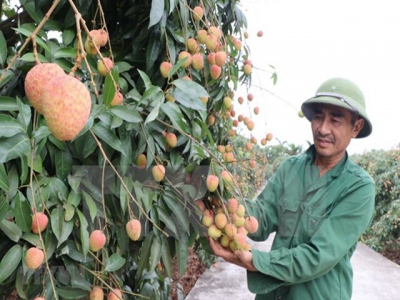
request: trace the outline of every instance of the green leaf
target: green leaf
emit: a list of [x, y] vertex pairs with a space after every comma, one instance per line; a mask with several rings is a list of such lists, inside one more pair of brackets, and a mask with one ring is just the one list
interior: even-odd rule
[[133, 68], [129, 63], [122, 61], [120, 61], [115, 63], [115, 67], [118, 68], [119, 73], [122, 73], [127, 71]]
[[92, 130], [96, 136], [102, 140], [106, 143], [111, 147], [120, 152], [124, 154], [124, 152], [122, 144], [114, 132], [106, 128], [99, 123], [96, 123], [92, 128]]
[[15, 207], [14, 211], [15, 215], [15, 219], [18, 226], [23, 232], [29, 232], [31, 231], [32, 221], [32, 213], [31, 209], [30, 204], [20, 191], [18, 192], [15, 198]]
[[146, 124], [154, 120], [158, 117], [161, 105], [163, 103], [162, 101], [158, 101], [158, 102], [152, 110], [147, 117], [145, 123], [143, 124]]
[[152, 246], [150, 252], [151, 250], [150, 260], [150, 264], [149, 271], [154, 271], [157, 265], [160, 260], [161, 254], [162, 245], [159, 237], [155, 237], [153, 240]]
[[144, 270], [148, 265], [150, 255], [150, 251], [149, 250], [151, 246], [154, 235], [154, 231], [150, 231], [148, 235], [146, 237], [141, 247], [140, 252], [140, 260], [138, 264], [137, 273], [136, 277], [139, 278], [141, 277]]
[[30, 141], [26, 134], [21, 133], [11, 137], [7, 138], [0, 138], [0, 163], [4, 163], [8, 161], [19, 157], [24, 156], [30, 153]]
[[[32, 52], [31, 52], [23, 55], [20, 59], [21, 61], [30, 62], [35, 62], [35, 58]], [[41, 63], [42, 62], [49, 62], [49, 60], [45, 57], [42, 54], [38, 53], [38, 57]]]
[[59, 247], [63, 242], [67, 240], [72, 231], [73, 227], [73, 221], [66, 222], [64, 219], [64, 211], [63, 207], [59, 206], [52, 210], [50, 219], [51, 221], [51, 226], [54, 233], [58, 241], [57, 247]]
[[126, 106], [118, 105], [110, 108], [110, 111], [116, 116], [120, 118], [125, 121], [132, 123], [138, 123], [142, 121], [142, 118], [138, 111], [135, 108]]
[[58, 50], [53, 54], [54, 58], [75, 58], [77, 54], [76, 50], [77, 49], [73, 47], [70, 47], [66, 48], [61, 48]]
[[15, 135], [20, 133], [24, 133], [24, 127], [14, 118], [8, 115], [0, 115], [0, 138], [5, 137], [11, 137]]
[[22, 259], [22, 247], [17, 244], [15, 245], [9, 249], [2, 259], [0, 263], [0, 285], [4, 280], [8, 279], [11, 274], [15, 271]]
[[177, 220], [179, 227], [180, 228], [184, 229], [187, 234], [189, 234], [189, 225], [190, 223], [184, 210], [181, 203], [176, 199], [172, 197], [170, 197], [169, 193], [164, 195], [164, 200], [168, 206], [171, 210], [172, 211], [171, 218]]
[[174, 126], [175, 127], [182, 131], [189, 134], [189, 130], [185, 121], [184, 115], [182, 113], [178, 105], [175, 103], [168, 101], [169, 102], [162, 103], [161, 108], [162, 111], [167, 115]]
[[7, 44], [4, 36], [1, 30], [0, 33], [0, 66], [4, 66], [6, 61], [7, 55]]
[[86, 290], [76, 288], [66, 287], [58, 287], [56, 288], [58, 295], [65, 299], [78, 299], [86, 297], [88, 295], [88, 291]]
[[85, 258], [89, 250], [89, 233], [87, 229], [88, 225], [88, 223], [85, 217], [81, 211], [79, 210], [77, 210], [77, 214], [79, 219], [80, 225], [79, 223], [81, 241], [82, 247], [82, 251]]
[[[51, 52], [49, 48], [46, 44], [41, 37], [37, 36], [36, 37], [36, 41], [38, 45], [39, 45], [48, 52], [50, 53]], [[14, 28], [15, 31], [24, 35], [27, 37], [29, 37], [32, 33], [31, 31], [25, 28], [20, 27], [18, 28]]]
[[105, 271], [114, 272], [118, 270], [123, 266], [127, 260], [120, 255], [121, 254], [115, 253], [108, 258], [106, 262]]
[[91, 218], [92, 223], [97, 215], [97, 207], [93, 199], [89, 194], [84, 191], [83, 190], [83, 195], [85, 199], [85, 203], [89, 209], [89, 213]]
[[164, 12], [164, 8], [165, 4], [164, 5], [164, 0], [152, 0], [151, 10], [150, 13], [150, 17], [149, 28], [156, 24], [160, 21], [162, 16]]
[[[0, 164], [0, 189], [2, 189], [6, 192], [8, 192], [9, 191], [8, 178], [5, 168], [4, 164]], [[1, 206], [0, 204], [0, 208], [1, 210]]]
[[152, 86], [152, 84], [149, 77], [148, 77], [146, 73], [138, 69], [139, 74], [142, 79], [144, 82], [146, 89], [146, 90], [151, 88]]
[[160, 54], [161, 48], [161, 40], [160, 31], [158, 28], [154, 30], [150, 36], [150, 39], [147, 46], [146, 61], [146, 69], [149, 71], [154, 68], [154, 65]]
[[18, 109], [18, 107], [16, 99], [14, 98], [2, 96], [0, 96], [0, 111], [17, 111]]
[[171, 94], [175, 99], [185, 107], [197, 110], [202, 110], [202, 111], [206, 110], [206, 105], [201, 101], [199, 97], [208, 97], [207, 91], [201, 86], [193, 81], [181, 79], [178, 79], [172, 82], [176, 87]]
[[64, 180], [66, 179], [68, 175], [72, 173], [73, 161], [73, 159], [71, 153], [68, 148], [64, 151], [58, 150], [56, 150], [55, 161], [56, 174], [59, 179]]
[[176, 239], [177, 258], [178, 266], [178, 270], [179, 276], [181, 276], [185, 273], [188, 261], [188, 237], [187, 235], [183, 235], [178, 238], [180, 239]]
[[9, 239], [17, 243], [22, 236], [22, 232], [16, 224], [12, 222], [7, 220], [8, 219], [3, 219], [0, 224], [0, 228]]
[[43, 15], [39, 9], [38, 12], [35, 8], [35, 1], [28, 1], [24, 3], [23, 4], [22, 2], [23, 6], [30, 16], [35, 22], [35, 23], [39, 24], [43, 18]]
[[0, 197], [0, 220], [3, 220], [7, 213], [10, 207], [8, 201], [6, 197]]
[[76, 35], [74, 30], [68, 29], [67, 29], [62, 32], [62, 37], [63, 43], [64, 45], [68, 45], [71, 44], [74, 39]]
[[162, 243], [162, 250], [161, 255], [164, 267], [168, 277], [172, 277], [173, 268], [172, 263], [172, 258], [169, 245], [168, 244], [167, 238], [163, 235], [161, 235]]
[[32, 117], [31, 110], [31, 106], [27, 104], [25, 104], [18, 98], [17, 97], [17, 101], [19, 112], [17, 119], [22, 125], [25, 131], [27, 131], [31, 121]]
[[175, 237], [179, 236], [178, 235], [178, 230], [170, 214], [169, 214], [162, 208], [158, 206], [156, 206], [158, 215], [160, 220], [165, 224], [168, 229], [168, 230], [172, 231], [172, 235]]
[[[103, 93], [103, 98], [104, 104], [105, 106], [109, 106], [113, 99], [115, 95], [116, 91], [116, 87], [114, 83], [118, 84], [119, 78], [119, 74], [117, 69], [116, 68], [112, 68], [110, 72], [106, 75]], [[114, 82], [113, 80], [114, 77]]]

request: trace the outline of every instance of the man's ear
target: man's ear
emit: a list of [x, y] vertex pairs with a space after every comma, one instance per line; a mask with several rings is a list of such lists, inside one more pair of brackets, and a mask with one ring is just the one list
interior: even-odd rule
[[364, 120], [363, 118], [359, 118], [359, 119], [355, 121], [355, 123], [353, 127], [353, 136], [351, 137], [355, 138], [359, 133], [363, 127], [364, 125]]

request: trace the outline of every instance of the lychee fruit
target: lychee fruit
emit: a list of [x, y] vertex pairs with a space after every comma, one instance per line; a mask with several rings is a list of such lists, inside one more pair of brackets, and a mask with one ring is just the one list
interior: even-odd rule
[[174, 133], [170, 132], [168, 132], [165, 137], [167, 145], [172, 148], [176, 147], [177, 143], [177, 137]]
[[192, 56], [192, 67], [196, 70], [200, 70], [204, 68], [204, 58], [202, 54], [201, 53], [197, 53]]
[[211, 174], [207, 176], [206, 181], [206, 185], [209, 192], [213, 192], [217, 189], [219, 184], [219, 180], [218, 176]]
[[207, 118], [207, 123], [209, 126], [213, 126], [215, 123], [215, 117], [213, 115], [209, 115]]
[[203, 8], [199, 6], [197, 6], [193, 8], [193, 12], [192, 14], [193, 18], [195, 21], [199, 21], [203, 18], [204, 12]]
[[239, 250], [240, 250], [244, 249], [247, 243], [246, 239], [246, 235], [245, 235], [241, 233], [237, 233], [234, 237], [233, 239], [235, 243], [236, 248]]
[[216, 65], [212, 65], [210, 68], [210, 74], [211, 78], [215, 80], [219, 78], [221, 74], [222, 70], [220, 66]]
[[101, 38], [99, 46], [104, 47], [108, 42], [109, 37], [108, 32], [103, 29], [99, 29], [98, 31], [100, 34]]
[[160, 66], [160, 70], [162, 77], [167, 78], [168, 78], [168, 74], [172, 67], [172, 64], [169, 62], [163, 61], [165, 62], [162, 62]]
[[227, 55], [225, 51], [219, 51], [215, 53], [215, 62], [218, 66], [222, 67], [225, 63], [227, 58]]
[[251, 75], [252, 71], [252, 66], [249, 64], [247, 64], [243, 66], [243, 71], [245, 75]]
[[224, 229], [228, 222], [227, 216], [222, 212], [218, 213], [215, 216], [214, 222], [217, 228], [222, 230], [223, 229]]
[[206, 209], [203, 211], [202, 220], [202, 224], [206, 227], [210, 227], [213, 223], [214, 225], [214, 212], [213, 214], [212, 210]]
[[257, 37], [262, 37], [263, 35], [263, 31], [261, 30], [260, 29], [257, 33]]
[[225, 98], [224, 96], [223, 103], [225, 108], [229, 110], [231, 108], [232, 104], [232, 99], [230, 97], [226, 96]]
[[213, 36], [215, 36], [219, 41], [222, 37], [222, 31], [218, 28], [215, 26], [210, 26], [208, 30], [208, 33]]
[[48, 217], [42, 212], [37, 212], [32, 215], [32, 224], [31, 229], [33, 233], [38, 234], [40, 231], [40, 233], [45, 230], [48, 224]]
[[107, 297], [107, 300], [118, 300], [123, 299], [122, 297], [122, 293], [120, 289], [114, 288], [115, 289], [111, 289]]
[[215, 224], [213, 224], [208, 227], [208, 229], [207, 234], [212, 238], [216, 239], [220, 237], [221, 237], [222, 233], [223, 232], [219, 229], [217, 227]]
[[26, 253], [25, 260], [27, 267], [32, 270], [38, 269], [42, 264], [44, 260], [44, 253], [41, 249], [34, 247], [32, 247], [28, 249]]
[[185, 62], [182, 65], [183, 68], [185, 68], [189, 66], [191, 64], [192, 60], [192, 56], [189, 52], [185, 51], [181, 51], [178, 56], [178, 60], [184, 60], [182, 59], [186, 58]]
[[208, 34], [206, 30], [202, 29], [197, 31], [197, 39], [199, 43], [204, 44], [205, 44], [205, 43], [207, 39]]
[[102, 249], [104, 246], [106, 242], [106, 237], [103, 231], [99, 230], [95, 230], [90, 234], [89, 239], [89, 249], [94, 252], [96, 252]]
[[236, 210], [236, 214], [240, 217], [243, 217], [245, 213], [245, 208], [243, 204], [239, 204]]
[[49, 81], [51, 79], [65, 74], [62, 68], [58, 65], [54, 63], [41, 63], [36, 65], [28, 72], [26, 76], [24, 86], [27, 99], [28, 98], [29, 102], [39, 113], [43, 114], [42, 105], [42, 92], [44, 87]]
[[94, 286], [89, 294], [89, 299], [92, 300], [103, 300], [104, 298], [104, 294], [103, 289], [99, 286]]
[[235, 213], [239, 205], [239, 204], [238, 200], [234, 198], [230, 198], [229, 200], [228, 198], [228, 204], [226, 205], [227, 209], [231, 214]]
[[215, 51], [218, 45], [218, 41], [216, 37], [214, 35], [208, 34], [206, 38], [205, 43], [207, 50], [211, 51]]
[[250, 217], [245, 218], [245, 221], [244, 226], [249, 233], [255, 233], [258, 229], [259, 224], [257, 219], [253, 216], [248, 216]]
[[192, 54], [193, 54], [199, 51], [199, 46], [197, 42], [194, 38], [189, 38], [186, 43], [186, 45], [188, 49], [188, 51]]
[[225, 235], [223, 235], [220, 240], [220, 244], [225, 248], [228, 248], [229, 246], [230, 241], [231, 243], [231, 238], [229, 236]]
[[42, 93], [42, 106], [43, 112], [47, 125], [51, 132], [58, 140], [67, 141], [74, 139], [81, 131], [84, 127], [89, 117], [91, 108], [91, 97], [88, 89], [80, 80], [68, 75], [63, 75], [52, 78], [45, 86]]
[[223, 230], [225, 234], [226, 235], [230, 238], [232, 239], [237, 233], [237, 228], [234, 224], [230, 223], [228, 223]]
[[224, 183], [229, 184], [233, 184], [233, 177], [231, 173], [229, 171], [223, 170], [221, 173], [221, 178], [222, 178]]
[[145, 168], [147, 163], [147, 159], [145, 154], [141, 153], [141, 155], [140, 153], [136, 159], [136, 165], [137, 165], [139, 169], [143, 169]]
[[273, 138], [273, 134], [272, 133], [268, 133], [266, 137], [267, 141], [271, 141]]
[[110, 106], [122, 105], [123, 101], [123, 96], [121, 92], [117, 91], [116, 91], [112, 101], [111, 100]]
[[163, 165], [159, 164], [156, 165], [152, 167], [152, 173], [154, 180], [158, 182], [162, 181], [165, 175], [165, 167]]
[[126, 230], [129, 237], [132, 241], [136, 241], [140, 238], [141, 232], [141, 225], [140, 221], [136, 219], [133, 219], [129, 221], [128, 222], [126, 225]]
[[106, 76], [109, 72], [114, 66], [114, 64], [112, 60], [110, 58], [106, 57], [105, 59], [104, 57], [104, 63], [103, 60], [99, 59], [97, 63], [97, 69], [99, 74], [103, 76]]

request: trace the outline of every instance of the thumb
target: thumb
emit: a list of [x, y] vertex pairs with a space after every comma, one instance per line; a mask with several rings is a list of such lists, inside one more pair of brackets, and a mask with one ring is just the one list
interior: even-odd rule
[[234, 253], [235, 256], [241, 261], [245, 263], [249, 263], [252, 262], [252, 253], [250, 251], [244, 250], [235, 250]]

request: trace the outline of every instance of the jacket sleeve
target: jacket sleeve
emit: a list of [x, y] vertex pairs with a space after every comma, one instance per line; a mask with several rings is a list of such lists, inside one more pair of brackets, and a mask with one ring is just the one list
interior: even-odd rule
[[264, 280], [277, 280], [283, 282], [287, 285], [309, 281], [325, 274], [331, 270], [357, 242], [360, 236], [370, 224], [374, 213], [374, 204], [375, 190], [373, 181], [364, 179], [347, 191], [341, 197], [339, 202], [323, 222], [319, 228], [310, 239], [309, 243], [303, 243], [291, 249], [282, 248], [268, 252], [252, 251], [253, 255], [253, 263], [259, 271], [257, 277], [264, 275]]

